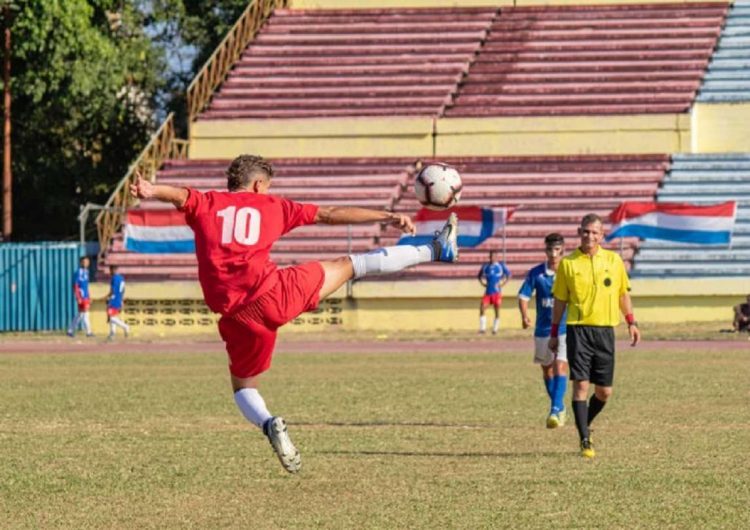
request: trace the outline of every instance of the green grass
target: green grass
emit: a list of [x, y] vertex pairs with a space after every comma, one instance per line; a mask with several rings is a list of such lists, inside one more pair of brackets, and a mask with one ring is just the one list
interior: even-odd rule
[[537, 368], [530, 363], [530, 352], [499, 351], [485, 354], [415, 354], [404, 342], [402, 354], [367, 354], [367, 347], [353, 345], [351, 354], [279, 354], [262, 390], [272, 412], [284, 415], [303, 457], [303, 471], [295, 477], [283, 472], [266, 440], [242, 420], [231, 398], [222, 354], [2, 354], [0, 363], [0, 528], [551, 528], [750, 528], [750, 461], [749, 358], [744, 344], [733, 350], [710, 349], [700, 352], [629, 350], [619, 352], [614, 398], [595, 423], [597, 459], [584, 462], [578, 455], [574, 426], [552, 431], [544, 429], [546, 401]]

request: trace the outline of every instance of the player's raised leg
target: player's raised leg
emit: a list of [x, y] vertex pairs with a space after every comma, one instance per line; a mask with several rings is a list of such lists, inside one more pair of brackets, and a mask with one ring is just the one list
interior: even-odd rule
[[393, 273], [422, 263], [433, 262], [455, 262], [458, 258], [457, 238], [458, 234], [458, 220], [456, 214], [451, 214], [443, 227], [430, 244], [422, 245], [402, 245], [380, 248], [364, 254], [356, 254], [334, 260], [320, 262], [325, 274], [324, 282], [320, 290], [320, 299], [328, 296], [351, 279], [364, 277], [369, 275]]

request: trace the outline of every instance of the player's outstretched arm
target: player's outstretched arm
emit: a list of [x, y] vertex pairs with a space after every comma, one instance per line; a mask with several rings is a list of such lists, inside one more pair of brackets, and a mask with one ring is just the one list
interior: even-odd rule
[[156, 185], [142, 178], [141, 174], [137, 174], [137, 178], [135, 183], [130, 184], [130, 192], [132, 196], [142, 199], [155, 199], [164, 202], [169, 202], [179, 208], [184, 205], [188, 197], [188, 191], [184, 188], [178, 188], [166, 185]]
[[328, 224], [333, 225], [374, 223], [378, 222], [385, 223], [399, 228], [402, 232], [414, 235], [417, 231], [409, 216], [392, 212], [355, 207], [320, 207], [315, 219], [315, 223]]

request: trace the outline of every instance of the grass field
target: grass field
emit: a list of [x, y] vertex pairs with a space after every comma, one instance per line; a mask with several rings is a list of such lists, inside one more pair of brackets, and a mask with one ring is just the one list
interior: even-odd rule
[[372, 353], [371, 346], [352, 344], [350, 353], [279, 353], [262, 389], [272, 412], [284, 415], [303, 458], [303, 471], [295, 477], [282, 470], [265, 438], [245, 424], [230, 397], [224, 357], [216, 353], [132, 353], [0, 354], [0, 528], [552, 528], [750, 528], [750, 406], [750, 349], [746, 341], [728, 349], [659, 348], [658, 343], [619, 352], [614, 398], [595, 422], [596, 459], [584, 462], [578, 455], [575, 427], [545, 430], [546, 397], [537, 371], [527, 351], [511, 351], [494, 342], [496, 353], [415, 353], [404, 341], [401, 353]]

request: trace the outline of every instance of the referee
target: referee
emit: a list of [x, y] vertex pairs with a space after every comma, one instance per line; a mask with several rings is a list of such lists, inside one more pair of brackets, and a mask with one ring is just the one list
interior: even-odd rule
[[[603, 236], [602, 219], [594, 213], [584, 216], [579, 227], [580, 247], [563, 259], [557, 272], [552, 292], [555, 299], [549, 348], [556, 353], [559, 347], [558, 329], [567, 306], [567, 331], [566, 340], [570, 377], [573, 382], [573, 399], [572, 406], [581, 442], [581, 456], [592, 459], [595, 454], [589, 431], [590, 424], [604, 406], [612, 393], [615, 358], [615, 338], [614, 327], [620, 323], [620, 311], [625, 315], [632, 347], [640, 341], [640, 333], [633, 315], [630, 292], [630, 283], [621, 257], [616, 253], [599, 247]], [[589, 383], [595, 384], [594, 393], [587, 404]]]

